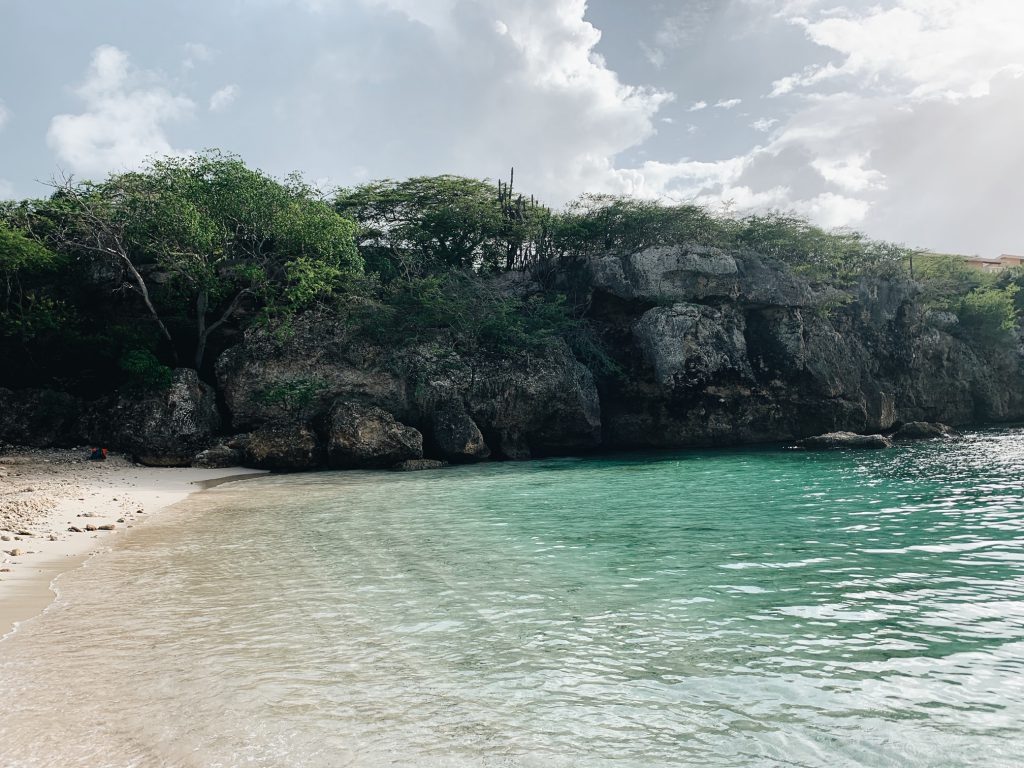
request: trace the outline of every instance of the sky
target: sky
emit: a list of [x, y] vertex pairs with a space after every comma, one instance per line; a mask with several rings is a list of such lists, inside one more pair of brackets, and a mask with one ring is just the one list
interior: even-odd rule
[[46, 195], [45, 182], [59, 173], [94, 179], [143, 164], [147, 157], [219, 147], [278, 177], [297, 170], [326, 189], [375, 179], [446, 173], [497, 179], [515, 167], [517, 187], [558, 206], [586, 192], [624, 193], [676, 202], [695, 202], [729, 212], [791, 210], [827, 227], [855, 228], [877, 238], [940, 251], [993, 255], [1024, 252], [1024, 2], [1018, 0], [334, 0], [184, 0], [145, 3], [127, 0], [0, 0], [0, 199]]

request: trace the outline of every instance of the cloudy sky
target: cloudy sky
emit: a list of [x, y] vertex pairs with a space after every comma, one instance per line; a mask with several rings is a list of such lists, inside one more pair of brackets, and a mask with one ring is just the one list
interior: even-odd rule
[[298, 169], [325, 186], [446, 172], [496, 179], [514, 164], [520, 186], [557, 205], [583, 192], [622, 192], [744, 211], [771, 208], [799, 212], [826, 226], [859, 228], [872, 236], [939, 250], [987, 254], [1024, 251], [1024, 8], [1022, 0], [377, 0], [185, 0], [163, 3], [109, 0], [0, 0], [0, 198], [39, 195], [57, 169], [87, 178], [134, 166], [150, 154], [226, 148], [276, 176]]

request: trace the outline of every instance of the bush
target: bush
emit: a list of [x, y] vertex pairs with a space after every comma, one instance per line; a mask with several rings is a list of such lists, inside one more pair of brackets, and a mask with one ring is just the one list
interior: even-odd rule
[[965, 328], [985, 340], [996, 340], [1006, 336], [1016, 328], [1018, 316], [1015, 299], [1019, 289], [1014, 284], [1002, 288], [986, 287], [975, 289], [961, 300], [958, 313]]
[[147, 349], [133, 349], [124, 353], [119, 362], [121, 368], [128, 376], [128, 386], [143, 392], [158, 392], [167, 390], [171, 385], [173, 377], [173, 370], [159, 361], [153, 352]]

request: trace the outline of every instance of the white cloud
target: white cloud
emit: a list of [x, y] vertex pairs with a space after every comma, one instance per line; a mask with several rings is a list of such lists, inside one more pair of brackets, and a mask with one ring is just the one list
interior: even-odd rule
[[708, 103], [702, 100], [696, 102], [690, 107], [688, 111], [693, 112], [704, 110], [708, 107]]
[[173, 94], [161, 84], [161, 78], [152, 73], [133, 69], [126, 53], [112, 46], [101, 46], [95, 50], [85, 81], [75, 92], [84, 103], [84, 111], [77, 114], [61, 114], [52, 118], [47, 137], [50, 146], [61, 160], [77, 173], [97, 174], [137, 167], [147, 156], [172, 154], [176, 152], [165, 133], [165, 123], [186, 119], [193, 113], [195, 105], [188, 97]]
[[776, 80], [770, 95], [788, 100], [788, 118], [760, 118], [751, 127], [771, 134], [766, 143], [717, 163], [649, 163], [637, 169], [636, 188], [646, 195], [687, 199], [736, 211], [773, 208], [797, 212], [824, 226], [861, 226], [872, 235], [941, 249], [996, 253], [1024, 249], [1024, 237], [1014, 219], [1024, 205], [1024, 149], [1014, 120], [1024, 99], [1024, 4], [1014, 0], [894, 0], [859, 11], [818, 0], [748, 0], [750, 4], [773, 5], [782, 19], [803, 29], [809, 40], [834, 54], [833, 59]]
[[719, 100], [715, 105], [716, 108], [729, 110], [737, 106], [742, 103], [742, 99], [736, 98], [731, 99], [727, 99]]
[[214, 50], [202, 43], [187, 43], [184, 45], [185, 57], [182, 62], [182, 65], [185, 70], [190, 70], [196, 67], [200, 63], [206, 62], [212, 59], [214, 55]]
[[797, 201], [790, 207], [796, 212], [815, 222], [820, 226], [827, 228], [851, 227], [862, 223], [867, 215], [871, 205], [865, 200], [842, 195], [831, 192], [825, 192], [806, 200]]
[[665, 53], [661, 48], [653, 47], [641, 42], [640, 46], [643, 53], [648, 62], [657, 69], [662, 69], [666, 63], [667, 57]]
[[[616, 156], [654, 135], [660, 107], [673, 97], [668, 92], [625, 84], [596, 50], [601, 34], [585, 17], [585, 0], [523, 0], [512, 5], [498, 0], [480, 0], [467, 4], [406, 2], [402, 0], [363, 0], [363, 4], [392, 12], [375, 18], [384, 46], [376, 38], [340, 45], [321, 55], [307, 82], [281, 110], [300, 117], [310, 134], [304, 145], [334, 152], [339, 145], [365, 148], [359, 160], [376, 177], [446, 172], [499, 176], [515, 165], [517, 183], [556, 205], [585, 191], [621, 191], [625, 184], [614, 165]], [[389, 46], [404, 47], [409, 55], [393, 56]]]
[[885, 189], [885, 176], [877, 170], [864, 168], [869, 156], [866, 154], [852, 155], [842, 158], [817, 157], [810, 164], [827, 181], [851, 193], [858, 193], [873, 189]]
[[230, 84], [221, 88], [212, 94], [209, 101], [209, 110], [215, 112], [226, 110], [237, 98], [239, 91], [239, 87], [235, 84]]
[[811, 19], [794, 15], [790, 20], [804, 28], [809, 39], [819, 45], [836, 51], [843, 59], [839, 66], [829, 63], [775, 83], [777, 93], [842, 77], [883, 84], [905, 93], [912, 99], [958, 99], [988, 95], [994, 78], [1007, 72], [1016, 76], [1024, 75], [1024, 44], [1021, 33], [1024, 28], [1024, 4], [1017, 0], [900, 0], [891, 7], [876, 6], [865, 12], [823, 16]]
[[0, 130], [2, 130], [8, 121], [10, 116], [10, 112], [6, 107], [3, 101], [4, 100], [0, 100]]
[[15, 199], [16, 197], [13, 184], [6, 179], [0, 178], [0, 200], [4, 200]]

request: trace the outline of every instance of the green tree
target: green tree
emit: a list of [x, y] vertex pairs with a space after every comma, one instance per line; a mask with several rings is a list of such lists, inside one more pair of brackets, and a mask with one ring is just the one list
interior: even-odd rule
[[0, 333], [10, 336], [18, 336], [25, 342], [42, 330], [54, 328], [60, 324], [64, 311], [63, 306], [45, 293], [45, 286], [48, 276], [60, 266], [61, 261], [58, 256], [20, 229], [0, 220], [0, 280], [2, 284], [2, 294], [0, 298]]
[[550, 213], [538, 205], [525, 205], [513, 216], [500, 196], [498, 188], [488, 182], [457, 176], [444, 175], [396, 181], [390, 180], [376, 181], [355, 188], [339, 190], [335, 202], [337, 211], [359, 223], [358, 244], [369, 269], [379, 273], [385, 281], [401, 278], [407, 280], [439, 274], [452, 270], [476, 269], [486, 271], [510, 266], [510, 252], [531, 246], [538, 238]]
[[137, 293], [165, 339], [175, 341], [166, 318], [183, 313], [193, 332], [194, 366], [201, 368], [210, 336], [246, 307], [270, 313], [292, 313], [337, 290], [345, 280], [360, 273], [363, 263], [355, 247], [353, 223], [339, 215], [296, 175], [281, 183], [247, 166], [237, 157], [213, 151], [194, 156], [157, 159], [140, 171], [116, 175], [101, 183], [60, 183], [50, 203], [54, 209], [47, 237], [58, 249], [116, 261], [128, 275], [127, 285]]
[[633, 253], [649, 247], [686, 243], [713, 245], [723, 245], [725, 233], [724, 223], [714, 217], [698, 206], [686, 204], [668, 205], [658, 201], [636, 199], [624, 195], [584, 195], [573, 202], [559, 215], [553, 229], [554, 251], [562, 255], [579, 256], [600, 252]]

